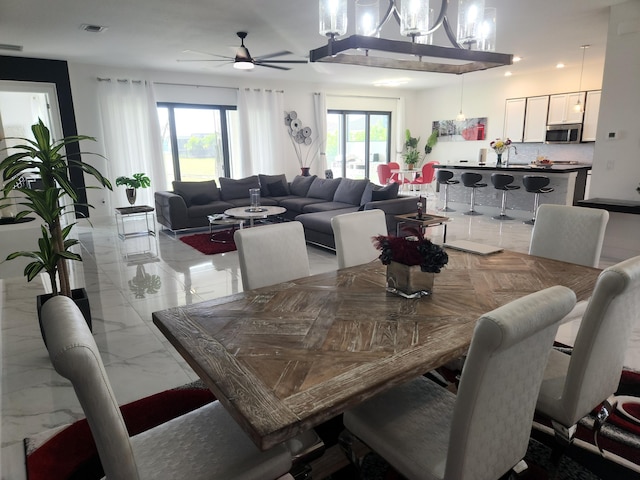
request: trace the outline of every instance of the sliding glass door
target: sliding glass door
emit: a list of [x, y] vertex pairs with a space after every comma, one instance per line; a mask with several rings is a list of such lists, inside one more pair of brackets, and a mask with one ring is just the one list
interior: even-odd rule
[[334, 170], [334, 176], [341, 176], [353, 179], [376, 178], [377, 165], [388, 161], [390, 153], [390, 128], [391, 112], [376, 112], [340, 111], [330, 110], [327, 117], [327, 168]]

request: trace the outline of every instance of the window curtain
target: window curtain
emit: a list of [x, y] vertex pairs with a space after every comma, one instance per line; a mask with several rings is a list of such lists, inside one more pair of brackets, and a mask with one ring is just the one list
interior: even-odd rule
[[239, 178], [261, 173], [269, 174], [292, 173], [291, 167], [284, 153], [284, 144], [283, 140], [285, 132], [284, 117], [284, 92], [280, 91], [256, 89], [239, 89], [238, 110], [240, 129], [240, 159], [231, 165], [232, 176]]
[[[312, 172], [324, 179], [324, 172], [327, 167], [326, 154], [327, 126], [327, 119], [326, 96], [323, 92], [315, 92], [313, 95], [313, 101], [316, 135], [314, 142], [318, 142], [318, 145], [314, 147], [315, 149], [317, 157], [313, 165]], [[339, 172], [334, 172], [334, 175], [339, 176]]]
[[404, 149], [406, 124], [405, 121], [405, 100], [403, 96], [397, 100], [397, 112], [395, 125], [396, 129], [395, 142], [395, 151], [396, 149], [395, 161], [403, 165], [404, 161], [401, 155]]
[[153, 86], [150, 82], [125, 79], [98, 80], [98, 95], [108, 173], [108, 177], [114, 185], [113, 198], [117, 206], [129, 206], [124, 187], [115, 187], [115, 178], [122, 176], [132, 177], [134, 173], [144, 173], [151, 179], [151, 187], [138, 189], [136, 205], [154, 205], [153, 191], [170, 189], [167, 182], [163, 159], [160, 129]]

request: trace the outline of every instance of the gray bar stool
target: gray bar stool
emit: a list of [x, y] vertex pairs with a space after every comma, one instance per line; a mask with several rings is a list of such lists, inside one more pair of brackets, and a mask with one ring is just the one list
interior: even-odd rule
[[443, 186], [444, 190], [444, 203], [443, 207], [438, 209], [440, 211], [451, 212], [456, 211], [448, 207], [448, 191], [449, 185], [459, 184], [460, 182], [457, 180], [451, 180], [454, 175], [452, 171], [437, 169], [436, 176], [436, 180], [439, 184]]
[[512, 175], [499, 173], [493, 173], [491, 176], [491, 181], [495, 189], [502, 190], [501, 210], [499, 215], [491, 217], [494, 219], [499, 220], [513, 220], [513, 217], [506, 216], [506, 195], [509, 190], [513, 190], [520, 189], [520, 186], [516, 185], [511, 185], [515, 179]]
[[464, 186], [472, 189], [470, 206], [470, 210], [463, 213], [466, 215], [483, 215], [474, 209], [475, 205], [475, 196], [477, 188], [485, 187], [488, 185], [485, 183], [479, 183], [483, 177], [481, 174], [472, 172], [466, 172], [461, 174], [461, 179]]
[[524, 221], [523, 223], [531, 225], [535, 224], [536, 215], [539, 205], [539, 195], [542, 193], [549, 193], [554, 191], [554, 188], [546, 186], [550, 183], [549, 177], [540, 175], [523, 175], [523, 183], [526, 191], [535, 194], [534, 201], [533, 216], [531, 220]]

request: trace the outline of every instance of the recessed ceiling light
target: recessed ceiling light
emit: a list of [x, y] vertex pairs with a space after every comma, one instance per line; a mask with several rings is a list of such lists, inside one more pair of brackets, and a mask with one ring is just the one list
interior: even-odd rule
[[399, 86], [405, 84], [409, 82], [409, 78], [399, 78], [397, 79], [390, 79], [377, 81], [373, 83], [374, 86], [379, 87], [394, 87]]
[[81, 29], [87, 32], [92, 33], [101, 33], [105, 31], [109, 27], [91, 24], [81, 24]]
[[556, 66], [556, 68], [560, 69], [565, 67], [565, 64], [561, 63], [558, 63]]
[[504, 75], [506, 77], [512, 76], [514, 74], [510, 71], [506, 71]]
[[522, 59], [522, 57], [518, 56], [514, 56], [512, 60], [514, 63], [517, 62], [521, 61]]

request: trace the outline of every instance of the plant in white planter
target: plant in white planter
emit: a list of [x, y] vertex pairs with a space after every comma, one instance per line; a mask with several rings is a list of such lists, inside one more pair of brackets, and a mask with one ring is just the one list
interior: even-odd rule
[[[17, 151], [0, 161], [0, 171], [5, 184], [2, 190], [3, 196], [0, 200], [0, 207], [6, 205], [12, 192], [20, 192], [24, 197], [18, 204], [22, 209], [15, 217], [19, 219], [33, 213], [41, 219], [43, 224], [37, 250], [13, 252], [6, 260], [22, 257], [33, 258], [32, 262], [25, 267], [24, 274], [29, 282], [44, 270], [48, 274], [51, 282], [52, 293], [48, 296], [65, 295], [74, 298], [70, 285], [67, 260], [81, 261], [81, 255], [70, 251], [71, 247], [77, 244], [77, 240], [67, 238], [75, 223], [62, 227], [62, 216], [73, 211], [73, 204], [78, 204], [79, 197], [77, 188], [69, 181], [69, 170], [76, 167], [99, 181], [100, 187], [85, 187], [112, 189], [111, 183], [96, 168], [80, 159], [67, 156], [65, 149], [68, 145], [84, 140], [96, 141], [95, 138], [87, 136], [72, 136], [52, 141], [49, 130], [40, 119], [31, 128], [35, 140], [17, 137], [10, 137], [5, 140], [16, 140], [24, 143], [5, 148], [0, 151], [13, 150]], [[35, 188], [24, 186], [20, 179], [25, 172], [39, 175], [41, 185]], [[69, 196], [73, 203], [65, 205], [62, 200], [65, 195]], [[91, 208], [90, 204], [81, 204]]]

